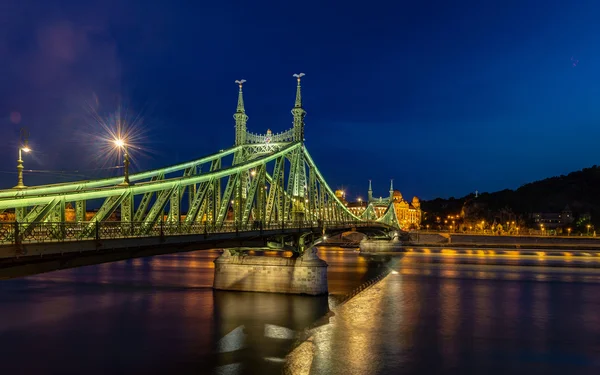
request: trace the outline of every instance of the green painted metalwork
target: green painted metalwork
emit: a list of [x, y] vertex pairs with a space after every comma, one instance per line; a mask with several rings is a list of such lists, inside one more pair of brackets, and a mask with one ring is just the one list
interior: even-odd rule
[[145, 226], [145, 230], [147, 233], [150, 229], [158, 220], [163, 221], [163, 212], [166, 204], [169, 199], [173, 193], [173, 191], [179, 187], [178, 185], [173, 185], [170, 189], [161, 191], [158, 195], [156, 200], [154, 204], [151, 208], [149, 212], [145, 217], [143, 221]]
[[[123, 180], [123, 176], [94, 180], [88, 180], [47, 185], [32, 186], [22, 189], [12, 189], [0, 190], [0, 202], [6, 199], [12, 200], [51, 194], [61, 194], [92, 189], [96, 188], [109, 187], [120, 184]], [[136, 182], [151, 178], [159, 174], [166, 175], [183, 171], [192, 166], [197, 166], [212, 162], [214, 159], [226, 157], [245, 147], [246, 146], [236, 146], [202, 158], [163, 168], [138, 173], [129, 175], [129, 181]]]
[[238, 80], [234, 82], [239, 85], [238, 101], [236, 113], [234, 115], [236, 135], [235, 145], [244, 145], [246, 142], [247, 124], [248, 117], [245, 112], [243, 97], [242, 87], [245, 80]]
[[[29, 224], [65, 222], [65, 202], [75, 202], [75, 221], [82, 224], [78, 238], [89, 238], [93, 232], [98, 230], [98, 223], [117, 221], [119, 233], [124, 236], [148, 234], [160, 227], [179, 228], [183, 217], [183, 227], [201, 225], [214, 231], [226, 227], [240, 228], [252, 225], [285, 227], [289, 223], [314, 222], [356, 222], [376, 219], [376, 212], [370, 204], [360, 218], [351, 213], [330, 188], [304, 145], [304, 120], [306, 113], [302, 106], [302, 97], [299, 73], [296, 91], [296, 98], [292, 113], [294, 118], [292, 129], [273, 135], [269, 130], [263, 135], [248, 133], [242, 88], [243, 81], [239, 81], [238, 103], [234, 116], [236, 127], [235, 146], [211, 155], [184, 163], [129, 175], [130, 185], [122, 185], [122, 176], [16, 189], [0, 190], [0, 211], [14, 210], [16, 219], [25, 231]], [[395, 211], [391, 205], [378, 222], [399, 226]], [[88, 222], [86, 209], [102, 203]], [[221, 179], [228, 179], [223, 190]], [[231, 164], [224, 166], [225, 160], [231, 160]]]
[[283, 175], [283, 167], [285, 160], [282, 156], [277, 161], [275, 167], [272, 180], [270, 187], [266, 205], [265, 222], [269, 223], [276, 220], [272, 220], [274, 206], [280, 183], [280, 181]]
[[377, 220], [377, 215], [374, 207], [373, 204], [368, 204], [368, 205], [361, 215], [360, 218], [367, 221]]
[[[244, 208], [241, 222], [244, 224], [248, 223], [250, 219], [250, 214], [259, 185], [259, 181], [260, 182], [264, 176], [266, 168], [263, 166], [259, 167], [257, 173], [255, 170], [255, 176], [252, 180], [250, 184], [250, 188], [244, 204]], [[263, 186], [259, 187], [264, 190]]]
[[[156, 193], [152, 192], [149, 192], [144, 194], [136, 212], [135, 211], [134, 220], [135, 221], [140, 223], [145, 215], [152, 197]], [[152, 177], [150, 181], [152, 182], [165, 179], [162, 173]]]
[[123, 199], [121, 203], [121, 208], [120, 212], [121, 216], [121, 222], [126, 223], [132, 222], [134, 219], [134, 198], [133, 194], [129, 193], [123, 198]]
[[191, 224], [196, 221], [200, 213], [200, 219], [204, 212], [201, 212], [201, 207], [206, 207], [206, 197], [210, 190], [213, 185], [213, 181], [210, 181], [203, 183], [197, 191], [192, 203], [189, 208], [184, 222], [186, 224]]
[[302, 107], [301, 82], [301, 78], [305, 75], [304, 73], [294, 74], [297, 79], [297, 84], [295, 104], [292, 110], [293, 118], [293, 140], [295, 141], [304, 142], [304, 119], [306, 112]]
[[383, 215], [378, 219], [377, 218], [377, 222], [383, 223], [392, 227], [400, 228], [400, 222], [397, 216], [397, 214], [393, 203], [389, 203]]
[[86, 221], [86, 201], [84, 200], [78, 200], [80, 201], [76, 201], [75, 214], [75, 218], [76, 222], [81, 222]]
[[221, 226], [225, 219], [227, 215], [228, 209], [230, 207], [230, 203], [231, 197], [236, 186], [239, 176], [239, 172], [229, 176], [227, 184], [221, 202], [219, 209], [218, 215], [216, 219], [215, 225]]
[[180, 221], [181, 213], [180, 207], [182, 191], [182, 187], [177, 186], [173, 188], [169, 201], [170, 201], [170, 205], [168, 214], [167, 223], [177, 223]]

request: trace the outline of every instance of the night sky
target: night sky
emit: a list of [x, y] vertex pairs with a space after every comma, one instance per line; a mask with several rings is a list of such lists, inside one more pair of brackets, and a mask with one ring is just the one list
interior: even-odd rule
[[237, 96], [236, 79], [247, 79], [244, 89], [249, 131], [263, 133], [268, 127], [275, 132], [291, 128], [295, 83], [292, 73], [304, 72], [303, 93], [306, 116], [306, 145], [332, 188], [345, 187], [350, 197], [365, 196], [368, 180], [372, 178], [376, 196], [387, 194], [390, 177], [405, 196], [417, 195], [424, 199], [464, 195], [476, 190], [493, 191], [598, 164], [600, 129], [600, 1], [302, 1], [109, 1], [3, 0], [0, 9], [0, 189], [16, 185], [15, 170], [20, 127], [28, 126], [33, 154], [25, 157], [25, 168], [48, 171], [25, 174], [27, 184], [59, 182], [67, 178], [50, 172], [63, 169], [69, 178], [105, 176], [119, 172], [99, 169], [120, 162], [98, 158], [102, 128], [93, 121], [93, 110], [106, 119], [120, 107], [123, 118], [132, 120], [141, 115], [137, 128], [143, 131], [133, 171], [163, 166], [203, 156], [231, 146], [234, 141], [234, 114]]

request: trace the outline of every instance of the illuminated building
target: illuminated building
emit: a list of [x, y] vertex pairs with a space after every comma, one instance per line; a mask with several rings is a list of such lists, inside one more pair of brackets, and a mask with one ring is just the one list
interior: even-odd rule
[[558, 212], [552, 213], [533, 213], [531, 216], [537, 226], [543, 226], [547, 228], [553, 229], [567, 225], [571, 225], [574, 220], [573, 213], [568, 204], [559, 214]]
[[[393, 189], [393, 181], [390, 183], [389, 197], [384, 197], [374, 198], [371, 181], [369, 181], [368, 197], [366, 202], [359, 199], [355, 202], [346, 203], [345, 199], [343, 201], [352, 213], [361, 217], [370, 206], [376, 218], [382, 217], [392, 203], [399, 223], [402, 228], [407, 229], [413, 228], [418, 229], [421, 223], [422, 213], [418, 197], [414, 196], [410, 202], [403, 199], [401, 192]], [[339, 191], [342, 197], [345, 197], [342, 191]]]

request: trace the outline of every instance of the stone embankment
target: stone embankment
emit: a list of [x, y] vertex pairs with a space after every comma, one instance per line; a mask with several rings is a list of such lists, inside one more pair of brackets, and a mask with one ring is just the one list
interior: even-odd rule
[[476, 247], [488, 247], [492, 248], [499, 247], [521, 248], [525, 247], [532, 248], [567, 248], [596, 249], [600, 250], [600, 238], [583, 236], [512, 236], [490, 235], [465, 234], [453, 233], [422, 233], [414, 232], [409, 234], [409, 238], [403, 245], [430, 246], [446, 246], [459, 247], [463, 246]]

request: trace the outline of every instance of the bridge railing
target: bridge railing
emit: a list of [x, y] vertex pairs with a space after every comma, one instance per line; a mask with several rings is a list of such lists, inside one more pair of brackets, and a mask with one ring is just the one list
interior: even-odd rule
[[109, 222], [52, 222], [34, 223], [0, 222], [0, 245], [73, 241], [114, 239], [127, 238], [161, 237], [183, 235], [208, 235], [245, 232], [302, 229], [344, 228], [351, 227], [372, 226], [376, 222], [364, 221], [360, 222], [354, 221], [290, 221], [265, 223], [256, 221], [245, 224], [233, 222], [226, 222], [221, 225], [214, 225], [208, 222], [203, 222], [188, 224], [180, 222], [161, 222], [154, 224], [149, 224], [141, 222]]

